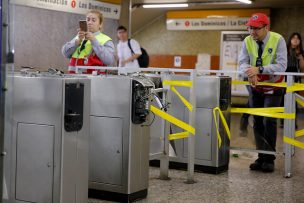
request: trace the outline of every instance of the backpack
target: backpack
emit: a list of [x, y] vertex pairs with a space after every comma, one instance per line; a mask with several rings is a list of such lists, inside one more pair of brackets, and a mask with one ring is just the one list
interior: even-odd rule
[[[140, 67], [143, 68], [147, 68], [149, 65], [149, 56], [147, 52], [144, 48], [141, 47], [141, 51], [142, 53], [137, 59]], [[128, 39], [128, 45], [133, 55], [135, 54], [131, 46], [130, 40], [132, 39]]]

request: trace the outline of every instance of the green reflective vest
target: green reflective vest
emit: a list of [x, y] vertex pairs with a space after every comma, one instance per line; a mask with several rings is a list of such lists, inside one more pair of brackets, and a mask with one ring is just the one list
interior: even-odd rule
[[[278, 44], [282, 36], [280, 34], [272, 32], [269, 32], [269, 38], [267, 42], [264, 47], [264, 49], [262, 55], [262, 63], [264, 67], [270, 64], [276, 64], [276, 60], [277, 54], [276, 56]], [[244, 41], [250, 58], [250, 65], [252, 66], [256, 66], [256, 61], [258, 57], [258, 46], [256, 42], [251, 36], [247, 36]], [[272, 75], [259, 75], [259, 81], [268, 82], [280, 82], [283, 80], [284, 76]]]
[[[76, 58], [79, 59], [84, 58], [88, 56], [92, 53], [92, 45], [90, 40], [88, 40], [85, 45], [85, 48], [80, 52], [79, 53], [80, 47], [80, 46], [78, 47], [74, 53], [73, 52], [72, 58]], [[101, 45], [103, 45], [107, 42], [111, 40], [111, 38], [106, 35], [102, 33], [99, 33], [99, 34], [95, 36], [97, 40], [98, 40]]]
[[[266, 66], [272, 63], [275, 64], [276, 62], [276, 54], [277, 48], [279, 41], [282, 36], [279, 34], [273, 32], [269, 32], [270, 36], [269, 35], [269, 39], [264, 47], [262, 58], [263, 66]], [[254, 67], [258, 56], [258, 49], [256, 41], [250, 36], [248, 36], [245, 38], [245, 42], [248, 53], [251, 57], [249, 58], [251, 59], [250, 64]]]

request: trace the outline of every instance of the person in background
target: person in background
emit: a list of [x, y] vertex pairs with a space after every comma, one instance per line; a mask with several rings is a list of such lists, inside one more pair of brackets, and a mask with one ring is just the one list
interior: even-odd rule
[[[75, 66], [112, 66], [116, 63], [115, 56], [115, 49], [114, 44], [111, 38], [101, 32], [103, 23], [103, 16], [101, 12], [97, 10], [91, 10], [86, 16], [87, 27], [87, 31], [77, 30], [78, 32], [77, 36], [70, 41], [65, 44], [62, 48], [62, 53], [65, 57], [70, 59], [69, 67], [68, 69], [69, 73], [75, 73]], [[86, 70], [79, 70], [83, 73], [86, 73], [90, 74], [95, 69], [90, 69]]]
[[[280, 107], [282, 98], [284, 93], [284, 89], [278, 89], [268, 86], [257, 86], [259, 82], [268, 82], [279, 83], [284, 80], [284, 76], [270, 75], [275, 72], [285, 72], [287, 65], [287, 50], [285, 40], [280, 34], [269, 31], [269, 25], [270, 23], [268, 17], [262, 13], [257, 13], [252, 15], [247, 24], [250, 35], [244, 39], [239, 57], [239, 70], [243, 72], [248, 79], [250, 84], [249, 99], [249, 106], [255, 108]], [[257, 150], [276, 151], [277, 124], [277, 119], [273, 118], [258, 116], [254, 116], [254, 125], [253, 127]], [[259, 153], [256, 161], [250, 165], [250, 170], [259, 170], [265, 172], [274, 172], [274, 165], [275, 155], [262, 153]]]
[[117, 29], [117, 35], [119, 39], [119, 42], [117, 46], [117, 52], [119, 63], [119, 67], [129, 67], [138, 68], [140, 67], [137, 58], [138, 58], [142, 55], [141, 49], [139, 44], [136, 40], [128, 38], [128, 34], [127, 29], [123, 26], [119, 26]]
[[[304, 72], [304, 60], [303, 56], [304, 54], [302, 42], [302, 38], [300, 34], [296, 32], [293, 32], [289, 38], [287, 45], [287, 53], [288, 51], [287, 60], [287, 67], [286, 72], [295, 72], [297, 73]], [[301, 82], [301, 77], [295, 77], [294, 80], [296, 82]], [[282, 129], [284, 126], [284, 121], [285, 120], [281, 119], [280, 126]], [[282, 106], [284, 106], [284, 99], [282, 99]], [[298, 111], [298, 107], [296, 103], [296, 112]], [[297, 121], [296, 123], [296, 129], [297, 127]]]

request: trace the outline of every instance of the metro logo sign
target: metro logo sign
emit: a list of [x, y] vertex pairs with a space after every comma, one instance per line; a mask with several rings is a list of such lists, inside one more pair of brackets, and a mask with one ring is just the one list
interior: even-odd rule
[[95, 9], [93, 10], [100, 10], [105, 18], [115, 19], [119, 19], [120, 18], [121, 6], [117, 4], [106, 3], [98, 1], [88, 0], [21, 0], [23, 1], [17, 0], [11, 0], [12, 5], [13, 4], [32, 7], [51, 10], [58, 11], [67, 12], [71, 13], [84, 14], [88, 13], [88, 11]]

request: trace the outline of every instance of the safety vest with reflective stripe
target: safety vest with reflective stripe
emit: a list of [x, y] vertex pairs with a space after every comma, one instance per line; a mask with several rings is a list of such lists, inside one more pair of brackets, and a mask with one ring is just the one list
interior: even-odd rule
[[[282, 36], [280, 34], [272, 32], [269, 32], [269, 39], [264, 47], [264, 49], [262, 55], [262, 63], [264, 67], [270, 64], [276, 64], [276, 60], [277, 54], [276, 56], [278, 44]], [[256, 41], [250, 36], [247, 36], [244, 41], [245, 41], [246, 46], [248, 53], [250, 57], [250, 62], [251, 66], [256, 66], [256, 61], [258, 57], [258, 49]], [[283, 81], [284, 77], [285, 76], [267, 75], [260, 75], [259, 73], [258, 77], [260, 82], [274, 82], [278, 83]], [[268, 91], [271, 89], [267, 90]]]
[[[83, 50], [81, 52], [80, 49], [81, 45], [79, 46], [78, 47], [73, 54], [69, 65], [69, 72], [71, 73], [75, 73], [76, 70], [75, 66], [104, 66], [104, 64], [102, 60], [98, 58], [98, 57], [95, 53], [92, 47], [91, 41], [89, 39], [85, 44], [85, 46]], [[95, 37], [101, 45], [105, 45], [104, 44], [112, 39], [106, 35], [102, 33], [97, 34]], [[90, 73], [94, 70], [93, 69], [89, 69], [86, 71], [79, 71], [83, 73]]]

